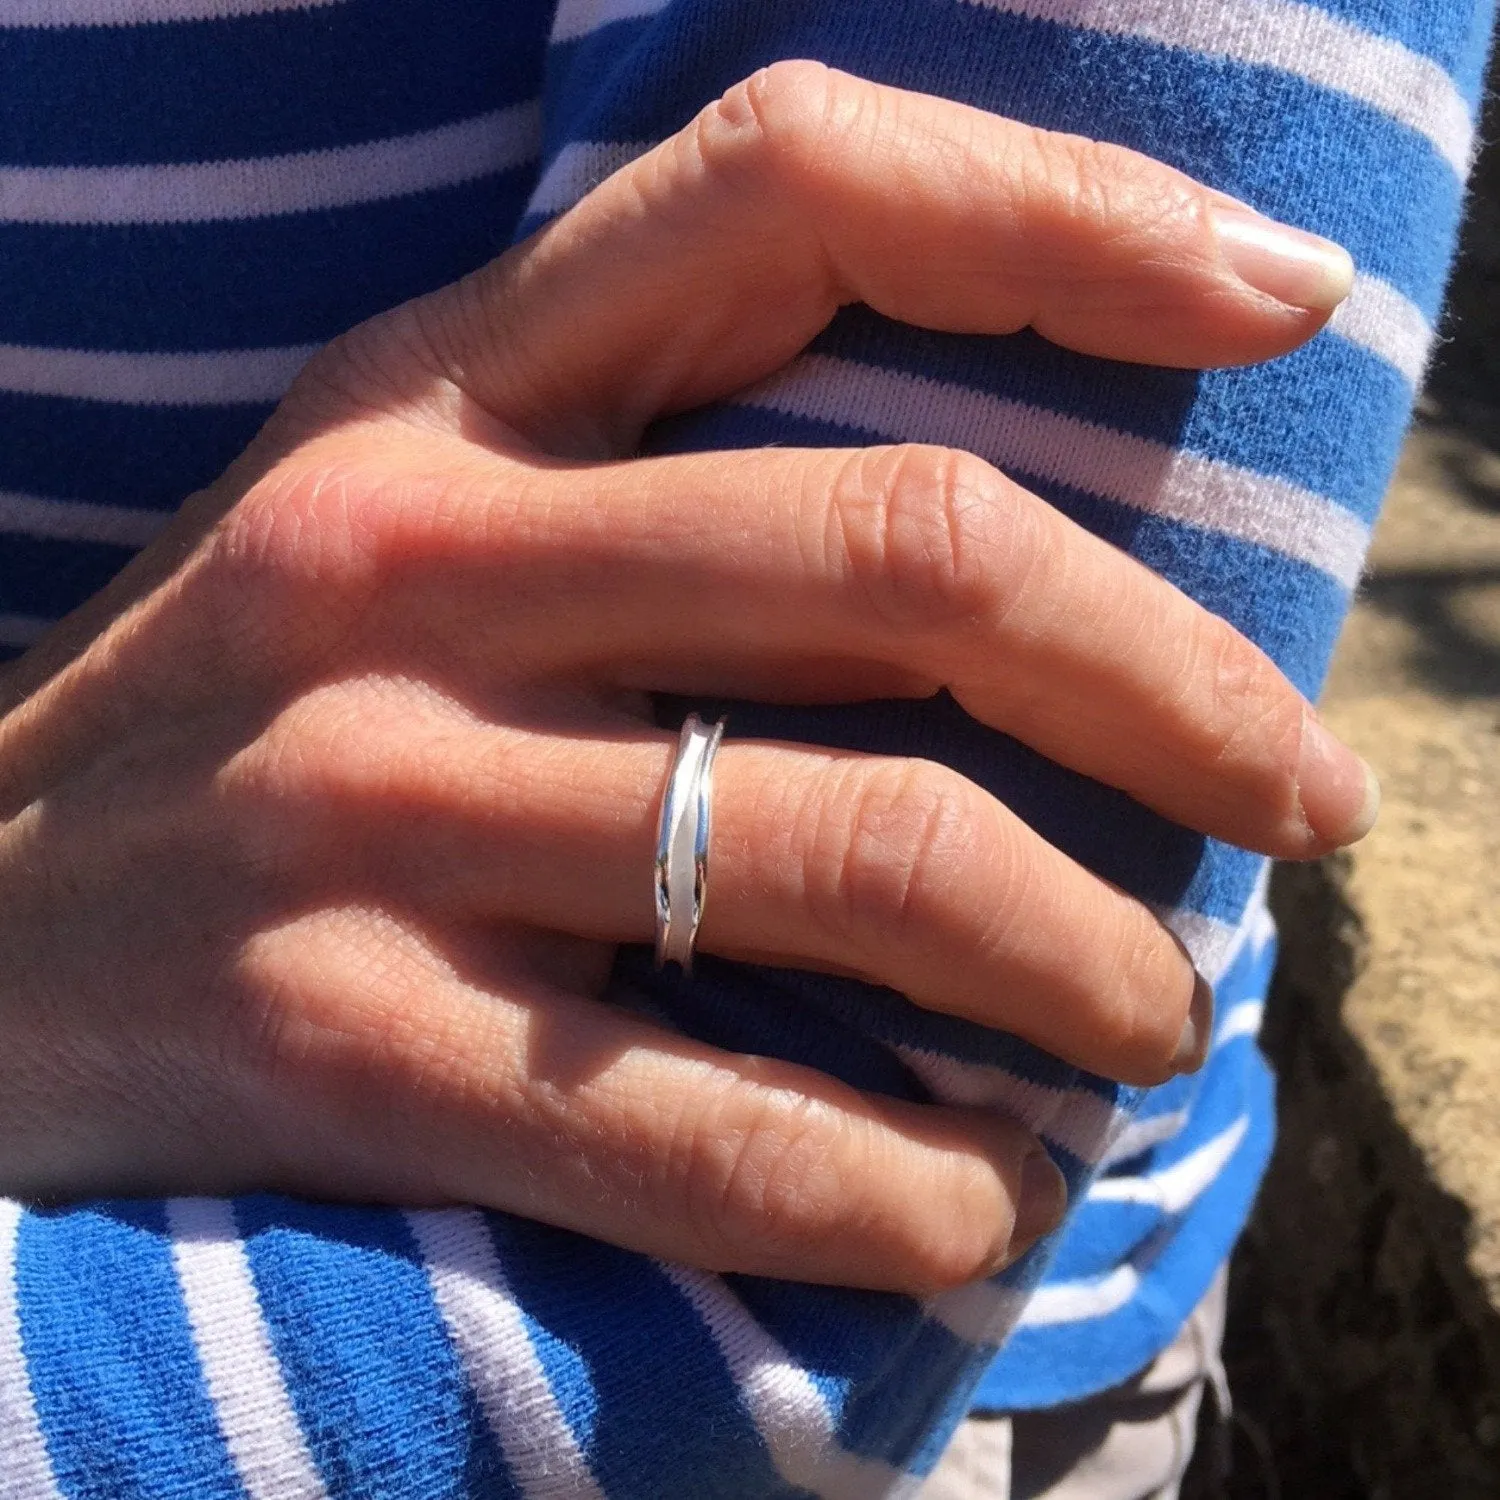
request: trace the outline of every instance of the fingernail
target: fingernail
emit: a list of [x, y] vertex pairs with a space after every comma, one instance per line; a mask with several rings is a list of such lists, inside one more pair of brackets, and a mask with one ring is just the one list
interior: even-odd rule
[[1304, 712], [1298, 771], [1298, 793], [1304, 822], [1316, 837], [1340, 847], [1357, 842], [1368, 834], [1376, 821], [1381, 803], [1381, 791], [1377, 777], [1367, 762], [1328, 730], [1310, 706]]
[[1195, 971], [1193, 992], [1187, 1017], [1172, 1062], [1174, 1070], [1179, 1074], [1195, 1072], [1202, 1066], [1207, 1054], [1212, 1033], [1214, 1002], [1213, 988], [1203, 976]]
[[1294, 307], [1312, 311], [1332, 311], [1351, 293], [1355, 266], [1348, 252], [1336, 243], [1262, 216], [1247, 208], [1215, 203], [1209, 211], [1223, 259], [1233, 272], [1254, 290]]
[[1004, 1252], [1003, 1264], [1010, 1264], [1060, 1223], [1066, 1212], [1068, 1199], [1066, 1181], [1045, 1150], [1040, 1148], [1029, 1154], [1022, 1165], [1016, 1215], [1010, 1238]]

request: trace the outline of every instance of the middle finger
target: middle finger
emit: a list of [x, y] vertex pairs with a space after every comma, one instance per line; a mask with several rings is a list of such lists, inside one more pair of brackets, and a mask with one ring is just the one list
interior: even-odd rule
[[1122, 790], [1176, 822], [1276, 857], [1309, 858], [1364, 836], [1377, 798], [1365, 762], [1326, 732], [1303, 698], [1258, 647], [1168, 583], [971, 454], [938, 447], [912, 445], [848, 450], [767, 450], [697, 454], [597, 466], [521, 464], [469, 453], [443, 500], [422, 512], [423, 537], [400, 536], [403, 560], [440, 550], [450, 577], [442, 598], [423, 597], [423, 613], [452, 625], [440, 634], [445, 662], [468, 655], [481, 679], [494, 673], [498, 637], [517, 670], [536, 679], [582, 672], [613, 686], [711, 696], [825, 701], [928, 693], [947, 686], [971, 714], [1083, 774]]

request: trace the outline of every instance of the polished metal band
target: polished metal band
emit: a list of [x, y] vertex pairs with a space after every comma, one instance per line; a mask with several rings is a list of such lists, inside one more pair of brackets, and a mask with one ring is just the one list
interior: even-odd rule
[[659, 821], [655, 864], [656, 960], [658, 967], [674, 961], [690, 974], [695, 941], [702, 917], [707, 881], [707, 860], [710, 834], [713, 761], [724, 732], [724, 719], [706, 726], [696, 713], [689, 714], [682, 727], [677, 754], [665, 789]]

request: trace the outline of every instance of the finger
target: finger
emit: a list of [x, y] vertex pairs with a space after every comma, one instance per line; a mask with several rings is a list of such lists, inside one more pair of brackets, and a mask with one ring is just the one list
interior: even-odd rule
[[277, 1185], [300, 1191], [410, 1202], [453, 1201], [503, 1209], [664, 1258], [706, 1268], [921, 1294], [991, 1275], [1057, 1222], [1064, 1207], [1063, 1181], [1034, 1137], [999, 1116], [862, 1095], [816, 1071], [769, 1059], [736, 1055], [666, 1032], [620, 1009], [560, 991], [537, 978], [539, 966], [556, 967], [555, 941], [500, 947], [491, 937], [449, 935], [435, 952], [418, 932], [365, 910], [344, 908], [316, 913], [251, 944], [239, 975], [253, 991], [280, 996], [278, 1025], [259, 1034], [248, 1067], [254, 1117], [284, 1161]]
[[936, 329], [1001, 335], [1031, 325], [1050, 339], [1090, 355], [1192, 368], [1266, 360], [1313, 335], [1352, 285], [1352, 263], [1339, 247], [1260, 218], [1169, 167], [1122, 148], [1036, 129], [959, 104], [859, 80], [809, 62], [775, 64], [730, 90], [677, 135], [619, 172], [537, 237], [415, 315], [438, 323], [451, 372], [478, 401], [556, 452], [627, 452], [647, 419], [740, 389], [787, 362], [843, 303], [862, 301], [890, 317]]
[[[587, 468], [515, 465], [440, 439], [409, 464], [429, 465], [428, 489], [387, 468], [390, 487], [417, 500], [387, 538], [393, 578], [413, 569], [441, 668], [466, 660], [478, 681], [494, 677], [494, 638], [523, 643], [521, 672], [536, 678], [588, 672], [611, 683], [645, 690], [803, 702], [951, 690], [971, 713], [1059, 762], [1124, 791], [1176, 822], [1282, 858], [1313, 858], [1367, 833], [1379, 799], [1362, 759], [1323, 730], [1303, 698], [1258, 647], [1163, 580], [979, 460], [953, 450], [917, 446], [853, 450], [766, 450], [678, 456]], [[403, 590], [388, 584], [383, 597], [394, 614], [419, 607]], [[368, 628], [391, 640], [397, 620], [373, 613]], [[450, 581], [440, 592], [429, 586], [434, 563]]]
[[[698, 945], [724, 957], [851, 973], [900, 991], [920, 1005], [1015, 1033], [1070, 1062], [1131, 1083], [1155, 1083], [1202, 1062], [1211, 999], [1180, 944], [1147, 908], [1061, 854], [975, 784], [935, 763], [760, 742], [729, 741], [716, 760], [709, 899]], [[304, 706], [297, 712], [296, 764], [282, 793], [340, 821], [319, 843], [341, 851], [326, 877], [333, 887], [394, 890], [415, 907], [475, 921], [520, 923], [610, 942], [651, 940], [654, 931], [653, 870], [658, 810], [677, 737], [650, 728], [582, 731], [568, 737], [461, 722], [451, 705], [395, 693], [358, 703], [359, 736]], [[272, 731], [264, 751], [285, 767], [290, 759]]]

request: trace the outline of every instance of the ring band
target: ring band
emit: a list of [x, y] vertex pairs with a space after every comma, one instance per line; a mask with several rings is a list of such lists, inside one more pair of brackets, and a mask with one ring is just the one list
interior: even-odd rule
[[711, 818], [712, 764], [724, 732], [725, 719], [706, 726], [696, 713], [689, 713], [682, 727], [676, 756], [664, 792], [659, 821], [655, 863], [656, 961], [658, 969], [669, 962], [679, 963], [685, 975], [690, 974], [695, 940], [701, 922], [707, 882], [707, 861]]

